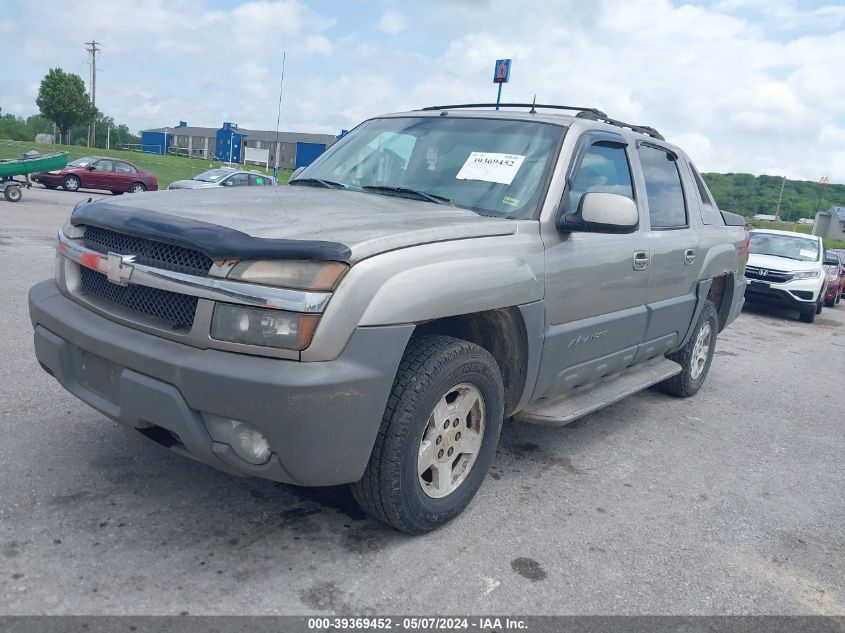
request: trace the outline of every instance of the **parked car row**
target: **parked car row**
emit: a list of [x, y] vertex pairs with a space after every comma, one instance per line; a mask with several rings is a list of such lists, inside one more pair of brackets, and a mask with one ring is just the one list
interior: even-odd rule
[[[62, 169], [32, 174], [31, 179], [49, 189], [63, 188], [68, 191], [76, 191], [82, 189], [92, 189], [107, 190], [115, 194], [154, 191], [158, 189], [158, 180], [156, 175], [145, 171], [128, 161], [98, 156], [86, 156], [70, 162]], [[260, 172], [225, 167], [205, 171], [190, 179], [175, 181], [168, 186], [168, 190], [183, 189], [198, 189], [216, 187], [245, 186], [276, 186], [276, 179]]]
[[802, 322], [812, 323], [825, 306], [832, 307], [840, 302], [845, 286], [845, 254], [832, 250], [825, 250], [821, 237], [800, 233], [766, 229], [753, 229], [749, 236], [749, 257], [745, 275], [748, 281], [745, 293], [746, 302], [772, 305], [797, 311]]

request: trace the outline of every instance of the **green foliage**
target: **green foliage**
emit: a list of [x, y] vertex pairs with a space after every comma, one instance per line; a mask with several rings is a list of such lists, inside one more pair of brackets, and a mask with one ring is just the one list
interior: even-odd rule
[[[46, 133], [53, 133], [53, 123], [48, 119], [39, 115], [30, 116], [26, 119], [9, 114], [0, 115], [0, 139], [33, 142], [37, 134]], [[112, 147], [119, 147], [129, 144], [140, 144], [140, 137], [131, 132], [126, 124], [116, 124], [113, 118], [102, 113], [97, 113], [96, 148], [106, 148], [107, 138]], [[69, 134], [72, 145], [87, 145], [89, 123], [86, 120], [83, 124], [74, 126], [63, 136], [66, 142]]]
[[[117, 125], [112, 117], [98, 111], [96, 119], [96, 137], [95, 146], [99, 148], [106, 148], [108, 142], [111, 147], [119, 147], [128, 144], [136, 144], [140, 143], [140, 137], [131, 133], [128, 127], [124, 124]], [[74, 126], [71, 130], [71, 139], [77, 139], [82, 138], [87, 140], [88, 136], [89, 121], [85, 121], [82, 125]]]
[[817, 210], [825, 210], [833, 206], [845, 206], [845, 185], [831, 185], [824, 187], [813, 181], [785, 180], [780, 210], [776, 212], [782, 177], [764, 175], [756, 177], [750, 174], [720, 173], [707, 173], [703, 176], [720, 209], [748, 216], [759, 214], [779, 215], [782, 219], [792, 221], [802, 217], [813, 218]]
[[65, 134], [74, 126], [91, 120], [96, 112], [85, 90], [85, 86], [81, 78], [77, 74], [66, 73], [59, 68], [50, 69], [48, 73], [42, 80], [36, 102], [42, 115], [55, 123], [61, 134]]
[[38, 116], [31, 116], [25, 119], [21, 117], [17, 117], [11, 114], [0, 115], [0, 138], [16, 140], [34, 140], [35, 136], [40, 133], [52, 133], [52, 123], [44, 117]]

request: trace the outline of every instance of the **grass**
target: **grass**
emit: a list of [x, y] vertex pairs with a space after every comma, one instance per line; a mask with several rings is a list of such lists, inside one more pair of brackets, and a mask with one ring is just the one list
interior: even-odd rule
[[[69, 153], [69, 161], [85, 156], [93, 155], [117, 158], [131, 162], [140, 168], [158, 176], [159, 189], [164, 189], [175, 180], [188, 179], [210, 168], [219, 167], [221, 162], [202, 159], [172, 156], [164, 156], [133, 151], [96, 149], [79, 146], [54, 145], [19, 141], [0, 140], [0, 159], [17, 158], [33, 148], [42, 153], [65, 151]], [[286, 184], [291, 174], [290, 169], [279, 169], [279, 184]], [[245, 169], [254, 170], [267, 175], [272, 175], [272, 169], [266, 169], [260, 166], [246, 165]]]

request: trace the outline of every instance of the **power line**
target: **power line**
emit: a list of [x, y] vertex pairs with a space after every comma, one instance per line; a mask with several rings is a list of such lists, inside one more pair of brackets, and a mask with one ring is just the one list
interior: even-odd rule
[[89, 146], [96, 146], [96, 63], [99, 50], [97, 41], [93, 40], [90, 42], [86, 42], [86, 51], [91, 55], [91, 79], [90, 84], [91, 102], [95, 109], [91, 124], [91, 129], [89, 135]]

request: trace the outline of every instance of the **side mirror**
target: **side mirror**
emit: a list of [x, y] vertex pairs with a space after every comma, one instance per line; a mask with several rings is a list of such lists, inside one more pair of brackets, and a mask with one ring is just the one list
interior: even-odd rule
[[304, 166], [300, 166], [293, 171], [289, 179], [289, 180], [293, 180], [299, 176], [304, 170], [305, 168]]
[[639, 215], [635, 202], [626, 196], [610, 193], [591, 192], [582, 195], [576, 214], [568, 214], [562, 217], [558, 224], [559, 231], [573, 231], [619, 233], [630, 233], [636, 231], [639, 221]]
[[229, 180], [224, 180], [222, 184], [224, 186], [233, 186], [234, 184], [233, 180], [231, 179], [227, 179]]
[[834, 255], [828, 254], [827, 253], [824, 260], [824, 264], [827, 265], [835, 266], [839, 266], [839, 262], [838, 258]]
[[87, 171], [88, 170], [91, 171], [95, 170], [95, 168], [94, 164], [90, 164], [86, 166]]

